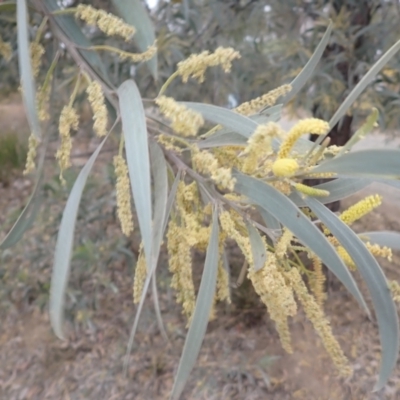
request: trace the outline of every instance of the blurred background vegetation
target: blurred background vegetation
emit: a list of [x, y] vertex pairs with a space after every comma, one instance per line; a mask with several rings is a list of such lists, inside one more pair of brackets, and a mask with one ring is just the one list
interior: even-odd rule
[[[232, 108], [292, 80], [307, 62], [332, 19], [334, 25], [332, 36], [313, 77], [308, 84], [293, 100], [285, 112], [291, 116], [310, 114], [328, 120], [351, 90], [380, 56], [400, 38], [400, 3], [396, 0], [269, 0], [223, 0], [153, 0], [146, 3], [156, 31], [159, 69], [158, 80], [154, 80], [145, 64], [133, 65], [108, 52], [100, 54], [108, 70], [112, 83], [116, 86], [129, 77], [134, 77], [144, 98], [153, 98], [163, 83], [175, 70], [177, 63], [192, 54], [215, 49], [219, 46], [231, 46], [241, 52], [241, 59], [235, 62], [231, 74], [225, 75], [218, 67], [207, 71], [208, 77], [202, 85], [193, 82], [183, 85], [176, 79], [168, 90], [176, 99], [207, 102]], [[119, 291], [131, 297], [131, 277], [139, 241], [138, 236], [132, 244], [121, 235], [115, 217], [114, 178], [106, 148], [97, 170], [85, 191], [78, 219], [73, 275], [69, 292], [67, 311], [76, 324], [92, 333], [96, 331], [92, 316], [97, 309], [115, 311], [121, 304], [104, 301]], [[78, 148], [78, 160], [66, 175], [67, 187], [61, 187], [53, 158], [49, 161], [43, 195], [44, 208], [38, 218], [37, 227], [30, 231], [25, 242], [12, 251], [8, 250], [0, 254], [1, 293], [13, 304], [34, 304], [41, 308], [47, 305], [52, 256], [63, 207], [78, 170], [94, 148], [89, 144]], [[15, 181], [15, 175], [21, 178], [29, 130], [24, 119], [18, 94], [19, 79], [17, 58], [15, 9], [12, 1], [1, 1], [0, 6], [0, 38], [12, 45], [13, 53], [10, 62], [0, 57], [0, 220], [0, 231], [3, 236], [17, 217], [32, 188], [28, 183]], [[380, 112], [380, 127], [390, 134], [396, 131], [400, 121], [400, 56], [396, 55], [359, 99], [348, 114], [331, 132], [332, 142], [340, 145], [346, 142], [357, 125], [375, 106]], [[52, 134], [51, 142], [57, 141], [57, 121], [59, 112], [68, 99], [76, 74], [74, 60], [47, 30], [41, 42], [46, 50], [38, 80], [42, 82], [56, 52], [63, 50], [56, 71], [55, 87], [57, 95], [52, 99], [53, 117], [49, 129]], [[93, 136], [88, 127], [92, 116], [83, 102], [81, 108], [81, 127], [77, 135], [85, 142]], [[122, 45], [95, 29], [83, 27], [85, 33], [94, 44]], [[110, 1], [102, 0], [83, 1], [63, 0], [63, 4], [70, 6], [85, 3], [114, 12]], [[239, 308], [256, 309], [255, 302], [245, 291], [236, 293]], [[42, 20], [42, 14], [31, 12], [31, 37], [32, 41]], [[252, 326], [254, 322], [254, 313], [244, 313], [243, 322]], [[161, 285], [170, 297], [168, 278], [161, 276]], [[135, 45], [122, 43], [123, 50], [138, 51]], [[127, 326], [131, 310], [124, 313], [122, 326]], [[11, 102], [19, 110], [15, 115], [8, 110]], [[258, 307], [257, 316], [265, 314], [264, 308]], [[19, 117], [23, 123], [15, 123]]]

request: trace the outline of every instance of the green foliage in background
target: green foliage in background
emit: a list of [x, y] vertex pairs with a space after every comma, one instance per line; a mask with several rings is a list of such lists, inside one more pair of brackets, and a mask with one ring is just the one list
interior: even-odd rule
[[[0, 246], [1, 250], [11, 248], [33, 223], [39, 206], [44, 161], [50, 130], [56, 126], [59, 143], [55, 156], [62, 183], [71, 165], [71, 149], [77, 144], [73, 134], [79, 127], [78, 105], [87, 102], [93, 112], [93, 132], [99, 144], [78, 175], [71, 189], [59, 226], [49, 297], [51, 323], [56, 336], [65, 339], [64, 310], [71, 262], [98, 262], [89, 240], [74, 251], [74, 233], [83, 193], [95, 162], [106, 142], [112, 137], [120, 143], [114, 157], [117, 212], [123, 234], [131, 239], [134, 229], [132, 213], [134, 203], [141, 236], [141, 243], [134, 281], [134, 302], [138, 304], [125, 363], [126, 368], [146, 295], [151, 290], [159, 329], [165, 334], [157, 295], [156, 268], [167, 268], [158, 264], [161, 244], [166, 238], [172, 286], [188, 323], [188, 332], [171, 394], [172, 399], [179, 399], [199, 353], [209, 320], [217, 317], [215, 305], [217, 301], [230, 301], [231, 277], [225, 246], [230, 241], [235, 241], [245, 258], [240, 280], [249, 279], [275, 323], [284, 350], [292, 352], [288, 322], [302, 306], [341, 375], [348, 376], [352, 371], [323, 311], [325, 296], [322, 264], [326, 265], [356, 299], [367, 315], [372, 316], [352, 274], [357, 269], [369, 289], [378, 325], [382, 347], [382, 358], [376, 390], [381, 389], [389, 379], [398, 357], [398, 319], [394, 300], [399, 298], [400, 288], [397, 282], [387, 281], [375, 257], [391, 259], [392, 249], [398, 249], [400, 235], [394, 232], [370, 232], [356, 235], [350, 225], [379, 206], [382, 199], [379, 195], [370, 196], [336, 216], [324, 205], [345, 198], [375, 181], [400, 188], [400, 151], [387, 149], [351, 151], [354, 144], [365, 137], [378, 123], [380, 105], [378, 96], [368, 104], [369, 115], [351, 140], [341, 146], [330, 145], [327, 136], [342, 118], [346, 118], [365, 101], [361, 96], [369, 90], [378, 91], [371, 85], [395, 58], [400, 46], [399, 40], [363, 69], [348, 62], [347, 69], [354, 79], [342, 90], [328, 92], [330, 109], [325, 113], [315, 107], [321, 103], [314, 89], [321, 78], [321, 70], [334, 59], [332, 44], [341, 34], [317, 10], [332, 11], [338, 3], [307, 4], [314, 20], [311, 31], [302, 39], [313, 51], [297, 50], [285, 55], [288, 60], [292, 57], [302, 69], [280, 65], [280, 51], [287, 51], [293, 41], [284, 33], [277, 39], [279, 17], [273, 18], [277, 29], [261, 33], [257, 28], [269, 21], [271, 9], [260, 9], [260, 2], [222, 4], [201, 2], [161, 3], [155, 14], [173, 33], [168, 34], [160, 26], [157, 34], [143, 4], [138, 1], [112, 0], [112, 10], [122, 17], [85, 5], [61, 9], [56, 0], [31, 1], [19, 0], [0, 10], [10, 20], [16, 17], [17, 50], [21, 89], [31, 130], [25, 173], [37, 172], [35, 188], [26, 207]], [[279, 124], [283, 106], [308, 108], [324, 118], [302, 119], [286, 133]], [[288, 69], [288, 80], [261, 76], [252, 72], [252, 56], [256, 51], [265, 57], [257, 68], [271, 71]], [[195, 288], [192, 276], [192, 249], [206, 253], [200, 288]], [[359, 27], [341, 7], [333, 18], [336, 24]], [[329, 182], [311, 188], [302, 182], [312, 178], [332, 178]], [[199, 11], [210, 18], [202, 25], [193, 22]], [[14, 46], [4, 38], [2, 50], [4, 56]], [[315, 144], [304, 138], [308, 133], [319, 137]], [[309, 265], [302, 263], [299, 252], [310, 258]], [[266, 81], [283, 83], [268, 90]], [[200, 43], [208, 45], [198, 53], [194, 51]], [[325, 73], [332, 79], [340, 79], [333, 72]], [[178, 49], [185, 46], [188, 58]], [[316, 27], [324, 27], [322, 37]], [[213, 32], [224, 31], [219, 38]]]

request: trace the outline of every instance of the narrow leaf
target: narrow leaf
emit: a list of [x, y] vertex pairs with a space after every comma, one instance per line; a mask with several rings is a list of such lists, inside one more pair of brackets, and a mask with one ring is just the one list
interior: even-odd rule
[[338, 278], [355, 298], [364, 309], [368, 312], [368, 308], [360, 292], [354, 279], [332, 246], [326, 239], [320, 230], [307, 218], [303, 214], [291, 200], [271, 186], [257, 179], [236, 172], [234, 175], [237, 180], [235, 188], [238, 192], [244, 195], [269, 212], [295, 235], [305, 246], [310, 248], [327, 266]]
[[150, 150], [151, 168], [154, 185], [153, 195], [154, 201], [154, 213], [152, 240], [152, 265], [148, 265], [148, 272], [154, 270], [152, 285], [153, 299], [159, 328], [165, 338], [168, 338], [163, 324], [159, 305], [156, 282], [155, 266], [157, 265], [164, 231], [162, 229], [165, 218], [168, 193], [168, 186], [167, 167], [163, 152], [156, 142], [150, 142]]
[[171, 400], [177, 400], [180, 396], [198, 356], [206, 331], [215, 293], [218, 265], [219, 252], [218, 240], [219, 230], [217, 209], [215, 208], [213, 214], [211, 235], [207, 250], [203, 274], [192, 320], [186, 339], [171, 395]]
[[141, 232], [147, 265], [151, 265], [152, 239], [152, 209], [149, 148], [145, 114], [141, 97], [134, 80], [127, 80], [119, 87], [118, 92], [122, 125], [125, 142], [126, 155], [132, 192]]
[[[129, 363], [129, 357], [131, 353], [140, 317], [150, 282], [158, 264], [152, 264], [152, 270], [148, 274], [144, 283], [143, 290], [140, 301], [138, 305], [133, 324], [131, 330], [127, 347], [126, 355], [124, 363], [124, 370], [126, 374]], [[178, 185], [181, 178], [181, 171], [178, 171], [174, 182], [171, 188], [170, 193], [168, 197], [164, 221], [162, 227], [161, 237], [163, 237], [167, 226], [169, 217], [175, 197]]]
[[310, 208], [339, 241], [346, 250], [357, 266], [357, 268], [368, 286], [376, 313], [378, 324], [382, 349], [381, 370], [380, 368], [379, 378], [374, 390], [380, 390], [387, 382], [396, 364], [399, 350], [399, 332], [398, 319], [396, 307], [390, 293], [385, 276], [378, 263], [358, 236], [331, 211], [313, 198], [308, 197], [304, 200]]
[[315, 50], [313, 54], [307, 63], [296, 78], [291, 82], [292, 90], [284, 98], [282, 102], [287, 103], [300, 91], [312, 75], [323, 54], [324, 51], [329, 41], [333, 25], [331, 21], [328, 27], [320, 42]]
[[275, 242], [277, 238], [281, 235], [282, 231], [281, 225], [279, 221], [271, 214], [266, 210], [263, 208], [258, 206], [257, 209], [261, 216], [266, 226], [270, 231], [274, 232], [274, 235], [269, 235], [270, 238]]
[[[140, 0], [111, 0], [118, 13], [126, 22], [136, 28], [136, 32], [133, 38], [141, 52], [145, 52], [149, 47], [155, 43], [155, 34], [153, 25], [144, 6]], [[154, 57], [146, 62], [151, 73], [154, 79], [157, 80], [157, 53]]]
[[347, 97], [342, 103], [329, 122], [330, 127], [333, 128], [346, 113], [351, 106], [370, 83], [373, 82], [376, 76], [381, 70], [393, 57], [400, 49], [400, 39], [375, 63], [367, 73], [359, 82], [350, 93]]
[[322, 163], [313, 169], [312, 172], [329, 172], [342, 173], [352, 175], [364, 175], [391, 176], [400, 177], [400, 150], [380, 149], [374, 149], [370, 150], [362, 150], [345, 154], [340, 157], [332, 159]]
[[194, 110], [202, 114], [205, 119], [215, 123], [220, 124], [227, 128], [231, 129], [233, 131], [238, 133], [247, 138], [249, 138], [253, 132], [254, 132], [258, 125], [257, 123], [248, 117], [239, 114], [233, 111], [229, 110], [225, 108], [207, 104], [191, 102], [179, 102], [189, 108]]
[[41, 139], [41, 129], [37, 112], [36, 101], [36, 92], [35, 83], [32, 70], [30, 51], [30, 44], [28, 28], [29, 24], [28, 20], [27, 5], [26, 0], [17, 0], [17, 29], [18, 51], [18, 56], [19, 70], [21, 81], [23, 100], [31, 132], [35, 135], [37, 139]]
[[246, 221], [246, 225], [248, 232], [250, 242], [253, 256], [254, 266], [256, 272], [264, 266], [267, 259], [267, 255], [265, 245], [257, 229], [250, 223]]
[[70, 264], [72, 252], [75, 224], [79, 205], [84, 188], [89, 174], [94, 163], [104, 144], [108, 137], [108, 134], [89, 159], [78, 175], [70, 194], [66, 204], [58, 233], [51, 281], [50, 296], [50, 318], [51, 324], [55, 333], [59, 338], [64, 339], [63, 326], [65, 293], [70, 271]]

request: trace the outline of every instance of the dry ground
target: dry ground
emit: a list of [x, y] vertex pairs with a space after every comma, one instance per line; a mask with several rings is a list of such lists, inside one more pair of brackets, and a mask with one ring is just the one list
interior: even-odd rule
[[[102, 213], [105, 217], [99, 221], [94, 219], [86, 224], [84, 220], [77, 229], [80, 246], [86, 236], [93, 242], [94, 252], [82, 253], [74, 263], [75, 272], [71, 275], [70, 306], [67, 313], [68, 341], [62, 342], [52, 334], [47, 311], [49, 281], [56, 225], [66, 196], [60, 188], [53, 188], [53, 197], [48, 197], [45, 209], [38, 218], [37, 228], [32, 229], [19, 245], [0, 254], [0, 399], [10, 400], [66, 399], [167, 399], [185, 338], [185, 323], [168, 286], [169, 281], [165, 273], [167, 267], [165, 256], [161, 260], [159, 270], [161, 309], [170, 342], [165, 342], [158, 331], [150, 299], [147, 302], [127, 375], [124, 375], [122, 369], [128, 335], [135, 311], [132, 303], [132, 261], [113, 250], [127, 244], [120, 242], [120, 233], [113, 217], [113, 201], [107, 185], [99, 191], [98, 180], [87, 196], [110, 199], [102, 202], [98, 201], [99, 208], [87, 210], [88, 215]], [[356, 400], [400, 399], [400, 369], [398, 367], [388, 387], [373, 395], [371, 392], [379, 365], [379, 344], [376, 323], [369, 321], [346, 291], [331, 278], [329, 296], [324, 308], [354, 369], [354, 376], [346, 382], [336, 377], [332, 364], [312, 328], [300, 313], [291, 323], [294, 355], [284, 354], [273, 325], [254, 295], [243, 290], [234, 295], [235, 300], [231, 307], [220, 307], [217, 320], [210, 323], [196, 368], [193, 372], [182, 399]], [[400, 205], [397, 193], [387, 192], [388, 199], [378, 212], [372, 214], [356, 225], [357, 231], [400, 230]], [[0, 225], [11, 211], [17, 214], [29, 195], [32, 186], [29, 180], [20, 178], [8, 187], [0, 187]], [[400, 280], [400, 259], [397, 254], [392, 264], [381, 262], [389, 277]], [[344, 208], [372, 189], [366, 190], [345, 201]], [[106, 154], [97, 173], [104, 179], [104, 166], [109, 159]], [[83, 253], [90, 259], [82, 263]], [[232, 252], [232, 263], [238, 262]], [[106, 253], [108, 262], [102, 262]]]

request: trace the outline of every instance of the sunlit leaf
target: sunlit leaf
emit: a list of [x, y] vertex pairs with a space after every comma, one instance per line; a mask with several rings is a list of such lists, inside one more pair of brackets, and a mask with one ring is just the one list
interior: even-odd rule
[[357, 266], [358, 270], [368, 286], [376, 313], [379, 330], [382, 349], [382, 354], [381, 365], [378, 382], [375, 386], [375, 390], [382, 389], [387, 382], [396, 364], [399, 351], [399, 326], [396, 307], [390, 293], [385, 276], [378, 263], [358, 236], [331, 211], [316, 200], [308, 196], [305, 200], [307, 205], [332, 233], [346, 250]]
[[[141, 52], [145, 52], [149, 47], [155, 43], [155, 36], [153, 24], [144, 6], [140, 0], [111, 0], [118, 13], [127, 23], [135, 27], [136, 32], [133, 38]], [[154, 57], [146, 62], [153, 77], [156, 81], [158, 74], [157, 67], [157, 53]]]
[[145, 114], [141, 97], [136, 85], [133, 80], [127, 80], [119, 87], [118, 92], [121, 117], [125, 143], [126, 155], [132, 192], [137, 213], [147, 264], [151, 266], [152, 238], [152, 211], [151, 188], [150, 169], [148, 135], [147, 131]]
[[368, 312], [368, 308], [360, 292], [354, 279], [332, 246], [326, 239], [322, 233], [298, 208], [291, 200], [271, 186], [257, 179], [235, 172], [234, 175], [237, 180], [235, 188], [238, 192], [246, 196], [255, 203], [266, 210], [291, 231], [305, 246], [310, 248], [327, 266], [337, 277], [352, 294], [363, 308]]
[[218, 233], [219, 229], [217, 208], [213, 210], [212, 229], [206, 255], [203, 274], [197, 298], [196, 305], [183, 350], [171, 395], [171, 400], [177, 400], [180, 396], [198, 356], [206, 331], [214, 297], [217, 277], [219, 252], [218, 247]]
[[66, 204], [58, 233], [52, 275], [50, 293], [50, 318], [51, 324], [56, 335], [63, 340], [64, 337], [63, 326], [65, 293], [70, 272], [70, 264], [72, 253], [73, 242], [75, 225], [80, 201], [87, 179], [95, 161], [103, 146], [108, 136], [101, 142], [101, 143], [82, 169], [77, 177]]

